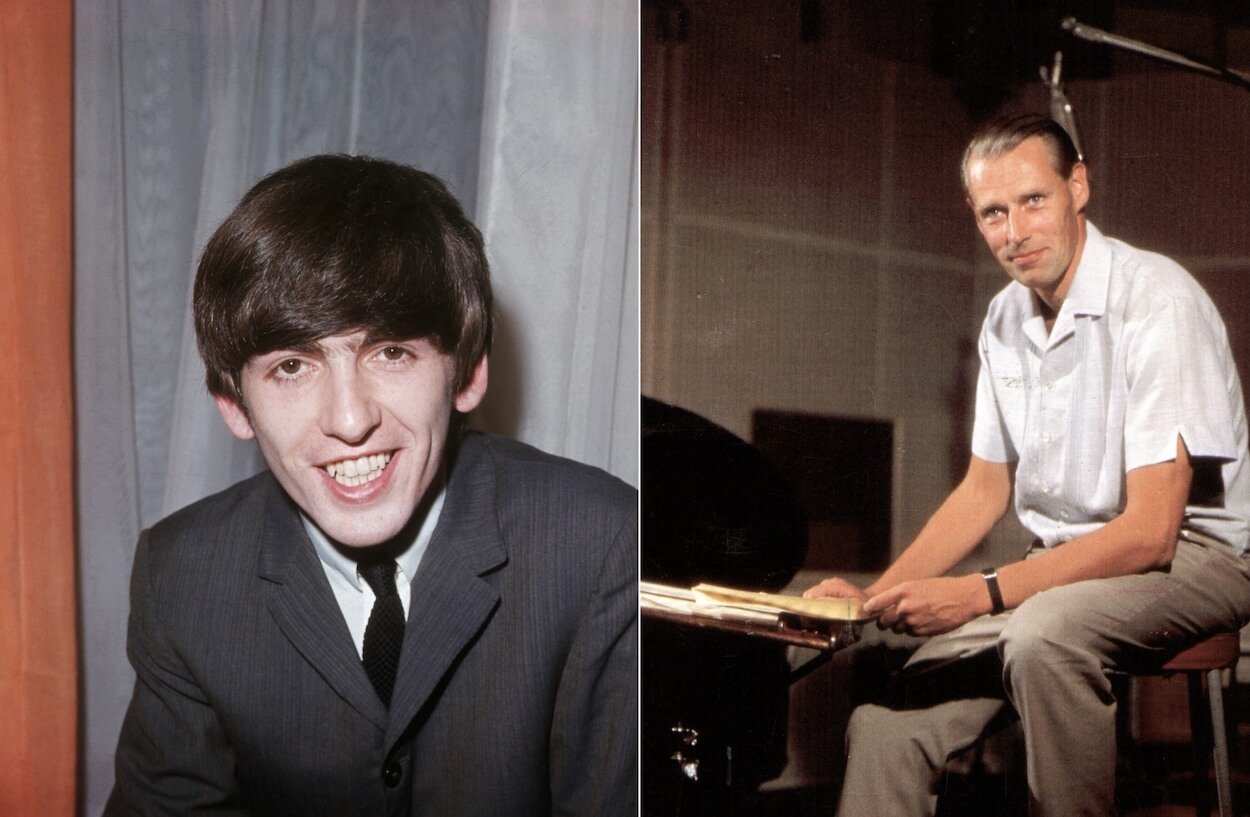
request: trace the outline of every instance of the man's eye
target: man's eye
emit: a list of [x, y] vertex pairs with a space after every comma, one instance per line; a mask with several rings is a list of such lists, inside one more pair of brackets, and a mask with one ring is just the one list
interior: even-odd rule
[[1045, 198], [1042, 194], [1035, 194], [1030, 196], [1028, 200], [1030, 204], [1037, 205], [1041, 204]]
[[302, 373], [304, 369], [304, 362], [298, 359], [286, 359], [279, 363], [277, 367], [277, 372], [282, 375], [288, 377], [295, 377]]
[[408, 350], [400, 346], [387, 346], [382, 349], [380, 353], [383, 359], [392, 362], [401, 360], [409, 355]]

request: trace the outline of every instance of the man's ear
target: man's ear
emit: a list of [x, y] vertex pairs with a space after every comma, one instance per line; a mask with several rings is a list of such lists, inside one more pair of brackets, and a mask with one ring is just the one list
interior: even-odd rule
[[214, 401], [224, 422], [233, 435], [242, 440], [253, 439], [255, 433], [247, 414], [243, 407], [233, 399], [224, 395], [214, 395]]
[[468, 383], [455, 395], [453, 405], [458, 412], [467, 414], [479, 405], [485, 394], [488, 382], [488, 355], [483, 355], [472, 369]]
[[1090, 198], [1090, 194], [1087, 167], [1084, 162], [1078, 162], [1073, 165], [1072, 171], [1067, 182], [1073, 199], [1076, 213], [1083, 212]]

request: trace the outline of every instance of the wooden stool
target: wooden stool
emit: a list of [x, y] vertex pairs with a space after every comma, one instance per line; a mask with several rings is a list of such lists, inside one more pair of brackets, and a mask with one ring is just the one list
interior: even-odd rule
[[[1233, 668], [1238, 660], [1240, 649], [1238, 631], [1230, 631], [1216, 634], [1179, 653], [1152, 674], [1163, 675], [1184, 672], [1188, 679], [1189, 715], [1195, 762], [1195, 792], [1199, 791], [1207, 773], [1208, 763], [1214, 762], [1219, 813], [1223, 817], [1232, 817], [1231, 782], [1223, 699], [1222, 670]], [[1204, 674], [1206, 678], [1206, 704], [1209, 720], [1202, 715]], [[1209, 804], [1204, 799], [1198, 806], [1198, 815], [1209, 815]]]

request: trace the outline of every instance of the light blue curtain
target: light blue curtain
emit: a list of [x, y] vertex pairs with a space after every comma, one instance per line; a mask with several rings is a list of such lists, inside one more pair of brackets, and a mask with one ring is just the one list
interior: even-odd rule
[[502, 328], [492, 365], [491, 392], [474, 423], [602, 467], [637, 484], [637, 7], [633, 0], [215, 0], [203, 3], [78, 0], [75, 5], [75, 148], [76, 388], [83, 669], [83, 813], [99, 814], [111, 787], [113, 749], [134, 679], [123, 655], [130, 564], [138, 532], [166, 514], [262, 468], [256, 449], [228, 436], [205, 392], [190, 325], [188, 298], [198, 250], [244, 191], [260, 176], [301, 156], [325, 152], [364, 153], [413, 164], [442, 177], [483, 229], [493, 270]]
[[587, 2], [580, 0], [492, 0], [490, 12], [478, 217], [491, 251], [495, 285], [502, 307], [503, 342], [492, 375], [500, 386], [482, 411], [486, 422], [507, 428], [513, 421], [507, 399], [545, 408], [516, 417], [515, 435], [546, 449], [600, 466], [637, 485], [638, 429], [638, 235], [637, 208], [638, 9], [634, 0]]

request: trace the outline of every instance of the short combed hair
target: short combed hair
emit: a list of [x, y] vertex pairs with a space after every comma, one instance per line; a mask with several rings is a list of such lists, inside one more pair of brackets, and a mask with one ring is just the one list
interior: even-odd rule
[[1060, 124], [1049, 117], [1033, 114], [998, 117], [986, 123], [974, 134], [964, 153], [961, 164], [961, 178], [966, 192], [968, 185], [968, 168], [973, 161], [996, 158], [1009, 152], [1026, 140], [1035, 136], [1041, 138], [1051, 156], [1056, 171], [1065, 179], [1070, 178], [1074, 166], [1082, 160], [1070, 136]]
[[283, 348], [299, 348], [331, 335], [361, 330], [372, 339], [424, 338], [455, 359], [455, 391], [467, 384], [476, 363], [489, 351], [492, 332], [492, 295], [482, 236], [441, 181], [433, 175], [393, 162], [360, 156], [322, 155], [305, 158], [262, 178], [244, 197], [207, 242], [199, 263], [194, 289], [194, 321], [209, 391], [242, 404], [239, 375], [250, 357]]

